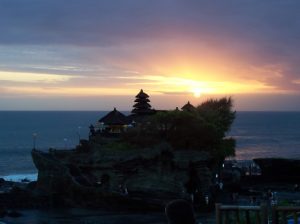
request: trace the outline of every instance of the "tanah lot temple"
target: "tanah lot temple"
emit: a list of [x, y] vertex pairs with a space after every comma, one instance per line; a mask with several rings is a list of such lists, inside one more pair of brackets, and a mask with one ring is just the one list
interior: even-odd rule
[[[206, 197], [211, 197], [210, 186], [212, 186], [212, 171], [210, 167], [211, 156], [207, 152], [196, 150], [175, 150], [167, 142], [159, 142], [155, 145], [134, 147], [129, 144], [126, 149], [126, 142], [119, 142], [122, 133], [129, 133], [128, 129], [138, 127], [145, 122], [149, 122], [149, 117], [163, 110], [154, 110], [150, 104], [149, 95], [142, 90], [136, 95], [131, 113], [127, 116], [115, 108], [100, 119], [95, 125], [91, 125], [89, 140], [81, 140], [79, 145], [74, 150], [50, 150], [46, 152], [33, 149], [31, 153], [33, 161], [38, 171], [38, 177], [35, 189], [50, 198], [51, 203], [57, 202], [69, 205], [84, 206], [120, 206], [124, 205], [126, 209], [130, 206], [137, 207], [162, 207], [169, 199], [182, 198], [189, 198], [193, 195], [204, 203]], [[180, 109], [184, 111], [191, 111], [196, 108], [188, 102]], [[137, 140], [140, 136], [134, 136]]]
[[[152, 109], [150, 102], [149, 95], [142, 90], [138, 93], [135, 97], [133, 108], [130, 115], [126, 116], [115, 108], [107, 114], [100, 119], [95, 125], [90, 125], [90, 136], [94, 136], [98, 135], [110, 137], [118, 136], [120, 133], [124, 132], [129, 128], [134, 127], [138, 123], [145, 121], [149, 116], [153, 115], [158, 112], [163, 112], [163, 110], [158, 110]], [[192, 111], [196, 108], [188, 101], [181, 109], [184, 111]], [[180, 110], [177, 107], [176, 110]]]

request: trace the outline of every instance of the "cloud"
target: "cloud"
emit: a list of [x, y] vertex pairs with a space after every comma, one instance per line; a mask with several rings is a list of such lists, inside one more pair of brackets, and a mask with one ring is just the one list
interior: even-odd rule
[[27, 83], [51, 83], [64, 82], [68, 81], [71, 77], [70, 76], [62, 75], [48, 74], [28, 73], [24, 73], [8, 72], [0, 71], [0, 79], [1, 83], [3, 81]]
[[300, 85], [300, 79], [298, 80], [293, 80], [293, 83]]
[[73, 0], [69, 2], [58, 0], [47, 1], [33, 0], [2, 0], [0, 7], [0, 71], [17, 74], [42, 74], [47, 77], [55, 78], [55, 82], [38, 82], [42, 79], [31, 76], [31, 85], [24, 83], [25, 76], [14, 76], [14, 85], [6, 80], [1, 85], [13, 89], [22, 86], [26, 93], [32, 91], [52, 94], [56, 91], [60, 94], [69, 94], [73, 91], [87, 95], [89, 87], [97, 95], [102, 93], [95, 88], [101, 89], [106, 93], [123, 95], [121, 90], [130, 93], [137, 89], [144, 87], [155, 93], [163, 93], [167, 94], [191, 92], [193, 88], [203, 88], [204, 92], [210, 93], [219, 89], [219, 93], [300, 93], [299, 79], [300, 75], [300, 47], [298, 43], [300, 35], [300, 16], [298, 12], [300, 2], [296, 0], [244, 0], [209, 1], [205, 0], [135, 0], [123, 1], [101, 0]]
[[[151, 1], [143, 0], [118, 1], [100, 0], [75, 0], [67, 3], [56, 0], [49, 1], [27, 0], [3, 0], [0, 7], [0, 11], [2, 34], [0, 38], [0, 42], [4, 43], [37, 44], [67, 44], [100, 46], [119, 45], [126, 43], [141, 42], [147, 39], [152, 39], [180, 38], [184, 36], [191, 36], [197, 39], [226, 39], [230, 42], [235, 35], [239, 39], [254, 40], [258, 39], [266, 44], [276, 42], [282, 44], [282, 40], [297, 41], [295, 34], [299, 34], [299, 15], [298, 10], [300, 3], [295, 0], [284, 1], [276, 0], [271, 2], [267, 0], [259, 0], [242, 2], [238, 0], [219, 1], [209, 2], [202, 0], [175, 1], [163, 0], [155, 0]], [[281, 51], [282, 47], [278, 46], [274, 51]]]

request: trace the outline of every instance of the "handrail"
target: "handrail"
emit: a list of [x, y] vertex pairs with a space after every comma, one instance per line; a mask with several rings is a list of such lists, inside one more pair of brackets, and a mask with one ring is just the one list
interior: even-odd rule
[[[266, 203], [259, 206], [248, 206], [228, 205], [216, 204], [216, 205], [216, 224], [228, 224], [234, 223], [239, 224], [244, 223], [249, 224], [253, 223], [258, 224], [267, 224], [269, 215]], [[272, 206], [270, 211], [270, 215], [272, 222], [270, 223], [275, 224], [284, 223], [284, 224], [288, 223], [288, 220], [292, 219], [294, 222], [294, 224], [298, 224], [299, 220], [300, 210], [300, 206]], [[254, 219], [256, 220], [251, 220], [250, 214], [254, 213]], [[231, 222], [232, 218], [235, 221]]]
[[[294, 221], [294, 224], [297, 224], [299, 219], [300, 207], [298, 206], [272, 206], [272, 224], [279, 224], [280, 222], [280, 221], [284, 223], [288, 223], [289, 216], [292, 216], [292, 220]], [[293, 214], [288, 214], [288, 213], [292, 213]]]
[[295, 211], [300, 212], [300, 206], [273, 206], [273, 208], [277, 209], [275, 210], [284, 211]]
[[220, 209], [223, 210], [260, 210], [260, 206], [246, 206], [230, 205], [221, 205]]
[[[259, 205], [261, 206], [246, 206], [228, 205], [216, 204], [216, 224], [231, 223], [229, 219], [231, 219], [229, 215], [233, 213], [234, 218], [234, 222], [237, 224], [245, 223], [247, 224], [251, 224], [251, 215], [253, 212], [255, 216], [255, 221], [253, 222], [252, 223], [259, 224], [267, 224], [268, 222], [267, 206], [264, 204]], [[242, 222], [243, 219], [245, 219], [245, 222]]]

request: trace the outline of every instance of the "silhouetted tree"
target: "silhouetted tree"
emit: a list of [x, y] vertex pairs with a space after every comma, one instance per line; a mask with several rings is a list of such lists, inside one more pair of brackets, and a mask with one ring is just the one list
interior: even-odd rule
[[213, 99], [207, 101], [201, 104], [193, 110], [185, 110], [181, 111], [177, 110], [171, 111], [159, 112], [152, 116], [147, 121], [140, 124], [135, 128], [126, 134], [126, 141], [142, 146], [149, 146], [162, 141], [165, 141], [172, 145], [173, 148], [179, 150], [201, 150], [210, 152], [217, 160], [221, 160], [228, 156], [234, 155], [235, 149], [235, 140], [230, 138], [225, 138], [235, 118], [235, 113], [232, 109], [233, 105], [232, 100], [229, 96], [229, 98]]

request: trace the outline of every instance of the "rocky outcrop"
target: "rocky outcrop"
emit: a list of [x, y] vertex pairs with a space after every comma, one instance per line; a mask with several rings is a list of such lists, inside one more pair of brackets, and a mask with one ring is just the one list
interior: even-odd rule
[[90, 151], [86, 152], [75, 151], [57, 151], [53, 150], [48, 153], [32, 150], [32, 156], [33, 160], [38, 170], [37, 191], [49, 194], [54, 195], [58, 198], [62, 198], [67, 202], [85, 205], [89, 203], [101, 205], [114, 198], [119, 204], [123, 201], [133, 200], [148, 204], [162, 204], [166, 201], [175, 198], [181, 198], [188, 197], [193, 193], [197, 194], [201, 197], [209, 194], [209, 187], [211, 184], [211, 173], [207, 166], [209, 158], [207, 153], [195, 151], [174, 151], [167, 147], [163, 146], [151, 149], [132, 149], [128, 150], [114, 149], [109, 148], [98, 145], [92, 145]]
[[295, 181], [295, 180], [299, 181], [300, 177], [300, 159], [294, 159], [274, 158], [256, 158], [258, 159], [254, 159], [254, 162], [258, 164], [261, 169], [262, 175], [265, 179], [269, 180], [280, 181]]

